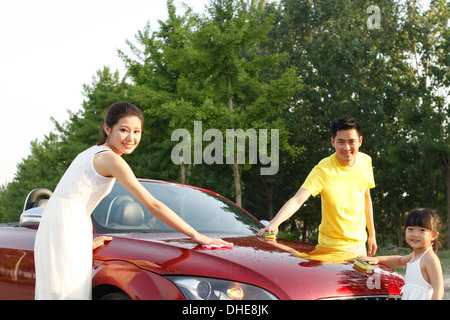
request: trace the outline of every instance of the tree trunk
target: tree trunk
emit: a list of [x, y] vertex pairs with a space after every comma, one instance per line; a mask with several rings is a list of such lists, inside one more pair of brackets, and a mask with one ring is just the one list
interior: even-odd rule
[[272, 220], [274, 217], [273, 198], [274, 188], [272, 185], [268, 185], [265, 181], [262, 175], [261, 174], [260, 178], [264, 187], [264, 193], [266, 196], [268, 200], [268, 212], [269, 220]]
[[235, 187], [236, 199], [236, 203], [238, 206], [242, 206], [241, 189], [240, 177], [238, 164], [237, 161], [237, 154], [234, 154], [234, 161], [233, 165], [234, 179]]
[[399, 214], [397, 218], [397, 224], [396, 222], [397, 231], [398, 247], [403, 248], [404, 236], [405, 230], [404, 232], [404, 227], [401, 221], [401, 215]]
[[185, 184], [185, 167], [184, 162], [181, 162], [180, 167], [181, 183], [184, 184]]
[[447, 210], [447, 249], [449, 249], [450, 247], [450, 155], [448, 158], [443, 160], [444, 168], [444, 179], [446, 187]]
[[[237, 153], [235, 153], [233, 157], [233, 169], [235, 188], [236, 199], [235, 201], [237, 205], [242, 206], [242, 196], [240, 179], [239, 168], [237, 161]], [[227, 68], [227, 78], [228, 86], [227, 84], [228, 92], [228, 102], [229, 110], [231, 118], [231, 129], [235, 130], [234, 129], [233, 118], [233, 98], [232, 94], [231, 75], [230, 67], [228, 65]], [[236, 137], [234, 142], [235, 143], [236, 141]]]

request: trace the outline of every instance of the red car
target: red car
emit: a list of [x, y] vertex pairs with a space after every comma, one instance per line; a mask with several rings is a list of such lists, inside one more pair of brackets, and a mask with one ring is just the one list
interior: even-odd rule
[[[230, 248], [203, 248], [155, 218], [134, 199], [124, 187], [117, 183], [110, 194], [101, 202], [91, 215], [96, 235], [105, 234], [113, 236], [113, 240], [94, 251], [93, 272], [93, 299], [212, 300], [253, 300], [276, 299], [291, 300], [308, 299], [398, 299], [404, 282], [401, 276], [388, 267], [379, 266], [371, 273], [356, 270], [347, 253], [317, 248], [312, 244], [278, 239], [274, 240], [254, 236], [263, 225], [250, 214], [218, 194], [195, 187], [152, 180], [141, 180], [142, 184], [156, 197], [165, 203], [198, 231], [213, 237], [220, 237], [235, 244]], [[45, 189], [36, 189], [28, 196], [20, 223], [0, 224], [0, 299], [33, 299], [35, 278], [33, 252], [35, 235], [46, 200], [52, 193]]]

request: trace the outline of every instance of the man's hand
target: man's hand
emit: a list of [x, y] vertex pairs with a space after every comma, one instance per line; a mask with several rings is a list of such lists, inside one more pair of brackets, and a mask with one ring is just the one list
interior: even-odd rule
[[374, 236], [369, 236], [367, 243], [368, 248], [367, 249], [367, 253], [369, 257], [374, 256], [377, 250], [377, 245], [375, 236], [373, 235]]
[[269, 223], [269, 225], [259, 230], [260, 231], [256, 234], [259, 236], [262, 236], [265, 232], [273, 234], [278, 234], [279, 231], [277, 226], [276, 226], [271, 223]]

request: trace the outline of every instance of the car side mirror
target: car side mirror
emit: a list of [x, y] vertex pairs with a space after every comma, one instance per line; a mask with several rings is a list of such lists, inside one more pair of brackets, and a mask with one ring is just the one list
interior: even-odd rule
[[52, 191], [44, 188], [38, 188], [31, 191], [28, 195], [25, 201], [24, 209], [20, 217], [19, 225], [22, 227], [38, 227], [43, 214], [44, 208], [48, 200], [52, 196]]
[[267, 227], [268, 226], [270, 222], [266, 220], [260, 220], [260, 223], [265, 227]]

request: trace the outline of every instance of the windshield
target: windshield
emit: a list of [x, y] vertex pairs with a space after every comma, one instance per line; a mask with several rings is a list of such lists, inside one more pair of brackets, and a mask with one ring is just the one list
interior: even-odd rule
[[[262, 227], [259, 221], [231, 202], [215, 194], [180, 185], [145, 181], [141, 184], [156, 198], [165, 204], [196, 230], [202, 233], [253, 235]], [[175, 232], [175, 230], [165, 224], [155, 217], [136, 200], [123, 186], [117, 182], [110, 194], [101, 201], [92, 214], [92, 219], [96, 232], [103, 233], [148, 232]]]

